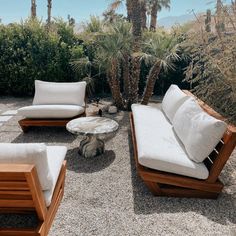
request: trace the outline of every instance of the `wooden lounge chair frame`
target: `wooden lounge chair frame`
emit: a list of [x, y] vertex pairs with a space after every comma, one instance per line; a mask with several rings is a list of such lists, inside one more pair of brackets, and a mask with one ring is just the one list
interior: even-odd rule
[[85, 110], [83, 113], [77, 116], [70, 118], [64, 119], [66, 118], [58, 119], [32, 119], [26, 118], [18, 121], [19, 124], [21, 128], [24, 133], [28, 132], [29, 128], [34, 126], [35, 127], [40, 127], [44, 126], [49, 127], [65, 127], [68, 122], [74, 119], [81, 117], [86, 117], [87, 97], [85, 99], [85, 107], [84, 105]]
[[[183, 197], [208, 198], [213, 199], [217, 198], [219, 194], [222, 190], [224, 186], [222, 182], [219, 180], [219, 176], [222, 170], [234, 149], [236, 145], [236, 127], [232, 125], [228, 125], [227, 130], [221, 140], [210, 155], [204, 162], [209, 171], [209, 177], [205, 180], [201, 180], [194, 178], [184, 176], [151, 169], [143, 166], [139, 164], [138, 160], [137, 145], [135, 133], [135, 129], [133, 117], [133, 113], [130, 113], [130, 118], [132, 139], [134, 152], [134, 156], [136, 165], [137, 172], [151, 192], [156, 196]], [[218, 119], [225, 120], [222, 116], [215, 111], [202, 101], [194, 96], [191, 92], [187, 91], [183, 91], [187, 94], [196, 98], [200, 106], [209, 114], [214, 117]]]
[[24, 133], [28, 132], [29, 128], [34, 126], [34, 127], [38, 126], [37, 127], [47, 126], [45, 127], [65, 127], [68, 122], [72, 120], [80, 117], [84, 117], [86, 116], [86, 112], [85, 112], [81, 114], [81, 115], [67, 119], [30, 119], [26, 118], [18, 121], [19, 124], [21, 128]]
[[64, 161], [59, 175], [50, 206], [46, 208], [46, 206], [42, 190], [39, 181], [36, 169], [34, 165], [24, 164], [0, 164], [0, 213], [15, 213], [19, 214], [21, 213], [25, 214], [29, 213], [36, 212], [38, 219], [38, 224], [36, 228], [1, 228], [0, 224], [0, 235], [9, 236], [15, 235], [20, 236], [46, 236], [48, 233], [58, 208], [64, 193], [64, 187], [66, 168], [66, 161]]

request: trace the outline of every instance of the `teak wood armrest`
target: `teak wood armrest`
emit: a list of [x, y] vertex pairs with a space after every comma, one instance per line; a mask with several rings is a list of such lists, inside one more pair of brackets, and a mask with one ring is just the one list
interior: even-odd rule
[[8, 236], [13, 235], [25, 236], [29, 235], [46, 236], [48, 233], [62, 198], [64, 193], [64, 187], [66, 168], [66, 161], [64, 161], [61, 169], [53, 195], [50, 206], [48, 208], [46, 205], [43, 193], [38, 177], [36, 169], [34, 165], [22, 164], [0, 164], [0, 213], [17, 213], [36, 212], [38, 219], [38, 224], [36, 228], [29, 228], [25, 229], [17, 228], [0, 228], [0, 235]]

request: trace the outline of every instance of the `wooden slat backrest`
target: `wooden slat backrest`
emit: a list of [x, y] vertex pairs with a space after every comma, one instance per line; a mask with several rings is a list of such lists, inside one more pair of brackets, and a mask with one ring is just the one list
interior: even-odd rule
[[[228, 124], [227, 130], [221, 140], [210, 155], [209, 156], [204, 162], [208, 169], [209, 169], [209, 173], [210, 173], [208, 178], [206, 181], [210, 183], [214, 183], [218, 178], [224, 166], [228, 160], [234, 149], [236, 145], [236, 128], [234, 125]], [[202, 109], [210, 115], [220, 120], [227, 122], [226, 118], [225, 118], [210, 107], [205, 103], [191, 93], [191, 92], [184, 90], [185, 93], [190, 96], [194, 97], [198, 102], [198, 103], [202, 108]]]
[[15, 207], [19, 213], [19, 209], [26, 211], [27, 209], [36, 211], [38, 216], [40, 220], [44, 220], [46, 215], [47, 210], [42, 190], [39, 181], [37, 174], [36, 168], [32, 165], [24, 164], [0, 164], [0, 209], [2, 210], [7, 209], [11, 209], [13, 212]]
[[[208, 178], [207, 181], [212, 183], [216, 181], [222, 170], [224, 166], [228, 160], [234, 149], [236, 145], [236, 133], [231, 133], [229, 139], [228, 137], [224, 144], [220, 149], [218, 155], [213, 159], [212, 157], [212, 165], [210, 169], [209, 170], [210, 173]], [[227, 132], [229, 132], [228, 130]]]

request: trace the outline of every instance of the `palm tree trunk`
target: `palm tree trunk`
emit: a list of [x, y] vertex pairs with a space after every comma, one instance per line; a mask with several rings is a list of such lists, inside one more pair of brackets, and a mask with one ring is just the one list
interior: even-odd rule
[[141, 3], [141, 15], [142, 25], [142, 29], [146, 29], [148, 27], [146, 26], [147, 22], [146, 9], [146, 2], [144, 1], [142, 2]]
[[154, 31], [156, 30], [157, 20], [157, 14], [158, 8], [157, 1], [154, 1], [151, 11], [151, 18], [150, 27], [150, 31]]
[[132, 7], [131, 3], [132, 5], [131, 0], [126, 0], [127, 15], [127, 19], [130, 23], [131, 21], [132, 15], [131, 17], [132, 13]]
[[48, 14], [47, 23], [49, 26], [51, 22], [51, 14], [52, 4], [52, 0], [48, 0], [47, 10]]
[[109, 85], [111, 90], [112, 96], [114, 100], [115, 104], [118, 108], [123, 110], [124, 108], [124, 101], [122, 97], [122, 95], [120, 91], [120, 84], [118, 78], [117, 79], [118, 64], [116, 60], [113, 60], [112, 63], [110, 71], [108, 76], [109, 80]]
[[129, 97], [130, 85], [130, 58], [128, 54], [126, 54], [125, 56], [124, 54], [124, 59], [122, 63], [123, 77], [123, 85], [124, 97], [127, 99]]
[[142, 25], [141, 18], [141, 6], [140, 1], [134, 0], [129, 0], [131, 4], [132, 8], [132, 13], [131, 17], [132, 25], [133, 26], [132, 29], [134, 43], [133, 46], [134, 52], [139, 52], [140, 50], [140, 44], [142, 32], [141, 25]]
[[131, 60], [132, 66], [130, 70], [130, 87], [128, 103], [128, 110], [130, 110], [133, 103], [137, 103], [138, 101], [139, 89], [140, 71], [141, 64], [140, 61], [140, 57], [137, 55], [132, 55], [132, 62]]
[[37, 8], [36, 4], [36, 0], [31, 0], [31, 18], [34, 19], [36, 18], [36, 6]]
[[142, 24], [141, 15], [141, 5], [140, 1], [134, 0], [129, 0], [131, 5], [132, 12], [131, 19], [132, 24], [133, 44], [133, 53], [131, 57], [131, 62], [132, 66], [130, 70], [130, 84], [129, 88], [130, 88], [128, 100], [128, 109], [130, 109], [132, 103], [134, 103], [138, 101], [139, 80], [140, 80], [140, 58], [139, 54], [141, 45], [142, 27], [141, 29]]
[[146, 86], [144, 91], [143, 96], [141, 103], [141, 104], [146, 105], [148, 104], [149, 100], [151, 97], [152, 96], [155, 84], [156, 81], [161, 70], [160, 62], [156, 62], [151, 69], [148, 76]]

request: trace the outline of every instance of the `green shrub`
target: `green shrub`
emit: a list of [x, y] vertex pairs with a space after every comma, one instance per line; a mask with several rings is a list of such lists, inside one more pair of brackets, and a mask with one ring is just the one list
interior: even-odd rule
[[32, 95], [34, 92], [34, 80], [58, 81], [69, 81], [73, 79], [69, 63], [71, 56], [71, 48], [74, 44], [69, 40], [71, 33], [71, 29], [61, 22], [57, 22], [54, 27], [54, 30], [48, 32], [47, 29], [41, 22], [29, 20], [19, 24], [0, 25], [0, 94], [23, 95]]
[[[205, 102], [211, 106], [217, 111], [227, 118], [232, 123], [236, 124], [236, 58], [236, 30], [233, 23], [236, 22], [236, 15], [233, 10], [235, 5], [231, 4], [222, 7], [222, 15], [216, 14], [214, 17], [218, 23], [218, 26], [213, 22], [209, 25], [208, 29], [211, 28], [213, 32], [204, 31], [204, 20], [202, 24], [197, 21], [192, 25], [192, 29], [188, 33], [186, 39], [182, 44], [183, 49], [189, 54], [191, 60], [185, 72], [186, 76], [185, 81], [190, 83], [194, 93]], [[219, 27], [221, 20], [224, 20], [225, 25], [220, 30]]]

